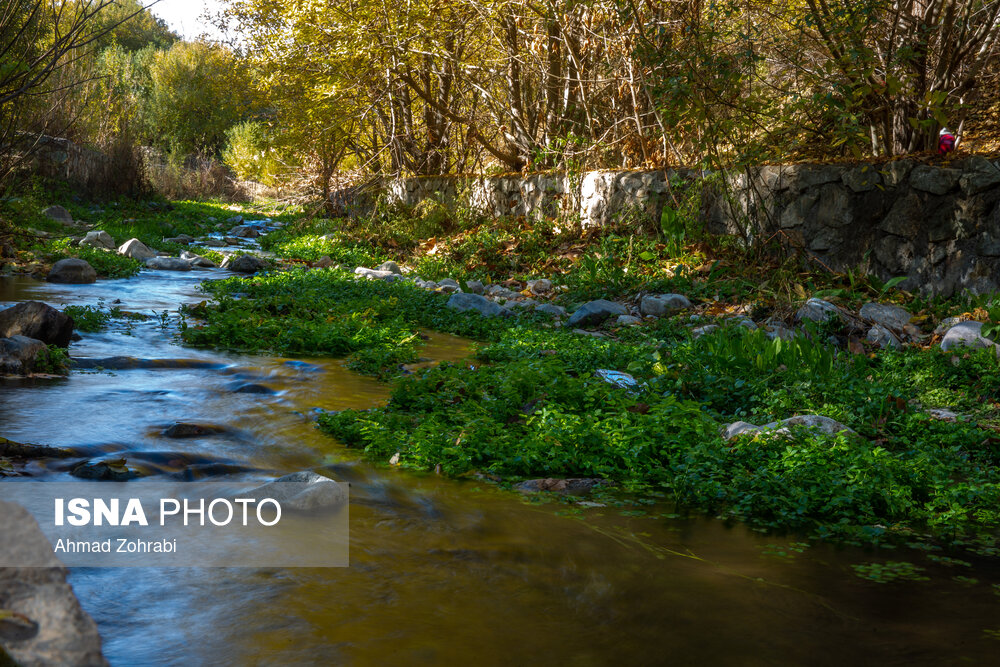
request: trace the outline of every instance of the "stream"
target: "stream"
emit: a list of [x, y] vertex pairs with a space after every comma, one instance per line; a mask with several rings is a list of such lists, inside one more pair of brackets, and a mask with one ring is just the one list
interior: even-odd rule
[[[210, 479], [226, 476], [265, 481], [292, 471], [314, 469], [351, 485], [350, 568], [255, 569], [247, 568], [74, 568], [69, 578], [82, 604], [100, 626], [106, 658], [114, 665], [518, 665], [553, 663], [572, 666], [684, 664], [699, 665], [909, 665], [996, 664], [1000, 642], [984, 631], [1000, 629], [1000, 563], [981, 559], [970, 568], [946, 568], [916, 551], [865, 550], [814, 544], [800, 553], [787, 547], [803, 537], [769, 535], [708, 518], [664, 519], [673, 508], [648, 506], [646, 516], [633, 516], [635, 507], [578, 508], [560, 502], [532, 503], [484, 482], [452, 480], [372, 465], [314, 428], [313, 409], [367, 408], [387, 400], [389, 386], [350, 371], [338, 360], [251, 356], [182, 347], [176, 343], [178, 305], [205, 299], [197, 288], [201, 279], [230, 275], [220, 270], [187, 272], [145, 271], [135, 278], [84, 285], [56, 285], [25, 278], [0, 278], [0, 307], [35, 299], [54, 306], [100, 304], [151, 315], [169, 310], [172, 316], [113, 326], [70, 345], [73, 358], [130, 357], [187, 361], [172, 368], [74, 371], [67, 379], [0, 380], [0, 436], [21, 442], [78, 448], [96, 459], [126, 457], [133, 468], [175, 479]], [[906, 560], [927, 568], [928, 582], [875, 583], [856, 576], [851, 564]], [[458, 360], [470, 354], [468, 341], [434, 333], [423, 354], [435, 360]], [[167, 439], [161, 431], [176, 420], [224, 426], [225, 436]], [[31, 475], [71, 480], [64, 463], [40, 461], [29, 466]], [[247, 384], [263, 385], [270, 393], [240, 393]]]

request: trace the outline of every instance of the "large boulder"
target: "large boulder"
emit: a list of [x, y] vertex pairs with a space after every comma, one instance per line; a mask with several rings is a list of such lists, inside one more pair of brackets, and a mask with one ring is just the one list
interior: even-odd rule
[[974, 321], [963, 321], [951, 327], [945, 334], [940, 344], [941, 349], [945, 351], [963, 347], [977, 349], [993, 347], [1000, 354], [1000, 347], [994, 341], [983, 336], [982, 331], [983, 323]]
[[654, 316], [659, 317], [667, 315], [690, 308], [692, 305], [689, 299], [685, 296], [680, 294], [668, 293], [669, 294], [649, 295], [643, 297], [640, 303], [640, 312], [645, 316]]
[[169, 257], [152, 257], [146, 261], [146, 267], [150, 269], [161, 270], [186, 271], [191, 270], [191, 262], [179, 258]]
[[0, 337], [23, 336], [62, 347], [68, 347], [73, 333], [74, 322], [71, 317], [42, 302], [28, 301], [0, 311]]
[[0, 339], [0, 375], [29, 375], [35, 370], [36, 362], [38, 355], [47, 349], [45, 343], [35, 339], [18, 335]]
[[240, 238], [255, 238], [260, 236], [260, 232], [254, 227], [243, 225], [232, 228], [228, 233], [229, 236]]
[[501, 315], [503, 310], [499, 305], [491, 301], [480, 295], [460, 292], [452, 295], [447, 302], [447, 307], [460, 312], [471, 311], [475, 311], [486, 317], [491, 317]]
[[616, 317], [629, 314], [626, 308], [622, 304], [602, 299], [589, 302], [581, 306], [573, 313], [568, 322], [568, 326], [575, 327], [593, 325], [597, 325], [612, 317]]
[[267, 263], [260, 258], [254, 255], [240, 255], [233, 257], [228, 257], [223, 262], [222, 267], [238, 273], [243, 273], [252, 274], [267, 268]]
[[0, 594], [0, 608], [17, 615], [0, 625], [0, 663], [4, 663], [3, 650], [19, 665], [26, 667], [51, 667], [65, 665], [80, 667], [102, 667], [108, 664], [102, 654], [101, 641], [96, 624], [82, 608], [66, 579], [67, 571], [54, 555], [52, 547], [29, 512], [18, 504], [0, 501]]
[[57, 261], [53, 266], [47, 276], [47, 282], [67, 284], [87, 284], [95, 282], [97, 277], [96, 271], [89, 263], [84, 260], [76, 258], [68, 258]]
[[101, 230], [89, 231], [84, 238], [80, 241], [80, 245], [83, 246], [111, 250], [115, 249], [115, 244], [113, 238], [105, 231]]
[[132, 238], [117, 248], [118, 254], [138, 260], [143, 261], [150, 259], [156, 256], [155, 252], [136, 238]]

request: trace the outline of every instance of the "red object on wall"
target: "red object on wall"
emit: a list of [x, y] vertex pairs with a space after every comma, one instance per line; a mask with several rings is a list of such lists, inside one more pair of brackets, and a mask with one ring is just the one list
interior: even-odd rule
[[942, 132], [939, 137], [939, 146], [938, 150], [939, 154], [943, 155], [954, 150], [955, 148], [956, 140], [955, 136], [946, 132]]

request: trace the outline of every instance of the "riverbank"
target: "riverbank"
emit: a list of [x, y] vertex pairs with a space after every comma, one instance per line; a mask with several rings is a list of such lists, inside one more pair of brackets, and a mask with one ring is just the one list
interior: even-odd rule
[[[206, 283], [206, 301], [182, 308], [181, 338], [188, 344], [240, 352], [345, 357], [350, 368], [390, 383], [391, 397], [383, 407], [320, 414], [318, 427], [378, 463], [458, 477], [473, 476], [526, 492], [587, 493], [585, 505], [622, 492], [676, 503], [678, 512], [706, 512], [758, 527], [862, 544], [922, 544], [966, 548], [987, 556], [996, 551], [1000, 498], [1000, 374], [994, 348], [974, 323], [990, 321], [991, 297], [927, 300], [864, 276], [808, 270], [802, 259], [746, 256], [728, 240], [699, 235], [682, 225], [646, 231], [615, 227], [584, 233], [563, 221], [457, 219], [432, 206], [366, 220], [331, 220], [285, 217], [281, 228], [256, 240], [282, 263], [279, 270]], [[436, 366], [423, 363], [422, 340], [428, 330], [457, 334], [479, 342], [469, 361]]]

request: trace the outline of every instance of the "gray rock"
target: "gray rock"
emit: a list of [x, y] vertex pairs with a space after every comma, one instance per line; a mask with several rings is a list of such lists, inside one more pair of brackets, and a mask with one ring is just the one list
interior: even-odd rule
[[146, 261], [146, 267], [150, 269], [159, 270], [186, 271], [191, 270], [191, 263], [180, 258], [168, 257], [152, 257]]
[[89, 247], [106, 249], [111, 250], [115, 250], [115, 244], [113, 239], [106, 231], [100, 230], [88, 232], [78, 245]]
[[794, 339], [795, 333], [794, 331], [780, 324], [768, 324], [764, 326], [765, 336], [770, 340], [781, 339], [779, 340], [788, 341]]
[[188, 251], [183, 251], [180, 256], [180, 258], [190, 263], [193, 268], [219, 268], [216, 263], [209, 259]]
[[267, 263], [262, 259], [254, 255], [241, 255], [233, 257], [227, 257], [221, 266], [235, 272], [250, 274], [258, 272], [267, 268]]
[[910, 175], [910, 184], [914, 189], [938, 195], [943, 195], [955, 188], [958, 184], [962, 174], [961, 170], [947, 168], [933, 167], [925, 165], [919, 165], [914, 167]]
[[974, 349], [994, 348], [1000, 356], [1000, 347], [993, 341], [982, 336], [981, 331], [984, 323], [973, 321], [963, 321], [951, 327], [945, 334], [940, 344], [941, 349], [945, 351], [963, 347]]
[[890, 304], [866, 303], [859, 311], [859, 316], [885, 328], [896, 331], [902, 331], [912, 318], [912, 316], [905, 308]]
[[524, 300], [512, 301], [505, 306], [512, 309], [523, 310], [528, 310], [532, 309], [538, 305], [538, 302], [532, 299], [522, 299]]
[[466, 286], [469, 292], [473, 294], [481, 295], [485, 293], [485, 288], [484, 284], [480, 281], [476, 280], [467, 281]]
[[552, 316], [553, 317], [561, 317], [565, 316], [567, 312], [564, 307], [553, 304], [542, 304], [535, 307], [534, 312], [539, 313], [544, 313]]
[[1000, 164], [995, 164], [981, 156], [973, 156], [967, 159], [966, 171], [959, 181], [964, 193], [971, 195], [977, 194], [1000, 184]]
[[89, 263], [84, 260], [76, 258], [68, 258], [57, 261], [53, 266], [45, 279], [49, 282], [67, 284], [87, 284], [95, 282], [97, 277], [96, 271]]
[[235, 237], [229, 236], [224, 237], [224, 241], [227, 245], [234, 246], [238, 246], [242, 244], [242, 239]]
[[242, 215], [237, 215], [226, 219], [226, 223], [233, 225], [239, 225], [243, 223], [244, 219]]
[[324, 255], [316, 261], [314, 266], [318, 268], [327, 268], [332, 267], [334, 263], [329, 255]]
[[239, 238], [256, 238], [260, 236], [259, 230], [254, 227], [243, 225], [237, 226], [228, 231], [228, 235]]
[[629, 314], [626, 308], [622, 304], [602, 299], [589, 302], [581, 306], [573, 313], [567, 324], [574, 327], [597, 325], [612, 317]]
[[386, 271], [370, 269], [363, 267], [358, 267], [354, 269], [354, 274], [370, 280], [383, 279], [388, 277], [394, 275], [391, 271]]
[[446, 293], [455, 293], [460, 291], [460, 286], [458, 282], [450, 278], [445, 278], [438, 282], [438, 288]]
[[648, 295], [642, 298], [640, 305], [640, 311], [643, 316], [656, 316], [658, 317], [671, 314], [678, 311], [690, 308], [692, 304], [686, 296], [678, 294], [668, 293], [670, 294]]
[[399, 274], [390, 273], [390, 274], [382, 278], [382, 281], [390, 284], [398, 282], [405, 281], [406, 279], [403, 275]]
[[181, 234], [174, 237], [167, 238], [163, 238], [164, 242], [170, 243], [174, 243], [178, 244], [187, 245], [193, 242], [194, 238], [186, 234]]
[[744, 421], [738, 421], [733, 423], [732, 423], [723, 428], [722, 433], [723, 437], [727, 440], [731, 440], [742, 433], [749, 432], [754, 432], [758, 431], [760, 427]]
[[854, 193], [859, 193], [871, 191], [881, 183], [882, 179], [877, 169], [871, 166], [865, 165], [844, 172], [842, 176], [843, 183], [849, 187]]
[[869, 329], [866, 336], [866, 340], [883, 349], [901, 349], [902, 344], [899, 338], [890, 330], [882, 325], [877, 324]]
[[594, 338], [607, 338], [608, 336], [604, 333], [596, 331], [590, 331], [582, 329], [577, 328], [572, 330], [572, 333], [578, 335], [586, 336]]
[[844, 431], [855, 433], [852, 429], [830, 418], [820, 415], [811, 414], [798, 416], [760, 426], [756, 426], [745, 422], [736, 422], [726, 427], [724, 433], [726, 438], [730, 440], [740, 434], [747, 433], [758, 433], [770, 435], [790, 435], [792, 426], [801, 426], [827, 434], [831, 436]]
[[494, 298], [513, 299], [520, 298], [522, 295], [518, 292], [512, 290], [503, 286], [494, 284], [489, 287], [486, 291], [486, 294]]
[[693, 339], [697, 339], [703, 336], [719, 329], [719, 326], [715, 324], [709, 324], [701, 326], [695, 328], [691, 331]]
[[59, 205], [53, 205], [43, 210], [42, 214], [51, 219], [64, 225], [70, 226], [74, 224], [73, 218], [67, 209]]
[[959, 420], [959, 415], [951, 410], [938, 408], [927, 409], [928, 415], [934, 419], [949, 422], [955, 422]]
[[634, 326], [639, 324], [642, 322], [641, 318], [636, 317], [631, 315], [622, 315], [617, 318], [616, 323], [619, 326]]
[[0, 311], [0, 337], [22, 336], [66, 348], [70, 341], [73, 333], [74, 323], [71, 317], [44, 303], [36, 301], [28, 301]]
[[528, 288], [533, 294], [538, 295], [545, 294], [551, 291], [553, 286], [551, 281], [547, 279], [540, 279], [528, 282]]
[[796, 320], [800, 322], [807, 320], [822, 323], [840, 316], [840, 311], [836, 306], [826, 301], [815, 298], [811, 298], [796, 312]]
[[[0, 501], [0, 583], [0, 608], [19, 614], [25, 621], [26, 631], [14, 637], [0, 636], [0, 663], [5, 650], [15, 664], [25, 667], [103, 667], [108, 664], [102, 655], [101, 641], [96, 624], [83, 610], [66, 579], [67, 571], [53, 554], [52, 547], [32, 516], [18, 504]], [[24, 563], [31, 563], [33, 567], [24, 567]]]
[[460, 312], [473, 311], [477, 312], [486, 317], [490, 317], [502, 315], [502, 308], [498, 305], [482, 296], [473, 294], [460, 292], [452, 295], [447, 302], [447, 307]]
[[397, 263], [391, 260], [383, 263], [378, 267], [378, 271], [387, 271], [399, 275], [402, 273]]
[[283, 510], [310, 511], [338, 508], [348, 504], [348, 494], [346, 488], [333, 480], [311, 471], [303, 471], [286, 475], [252, 490], [245, 494], [240, 494], [239, 497], [251, 497], [258, 500], [270, 498], [279, 502]]
[[208, 237], [203, 238], [198, 240], [203, 246], [213, 248], [224, 247], [227, 245], [225, 241], [219, 239]]
[[38, 355], [47, 349], [45, 343], [39, 340], [19, 335], [15, 335], [10, 337], [0, 338], [0, 375], [28, 375], [34, 372]]
[[117, 250], [118, 254], [138, 260], [144, 261], [156, 256], [156, 253], [136, 238], [132, 238], [120, 246]]

